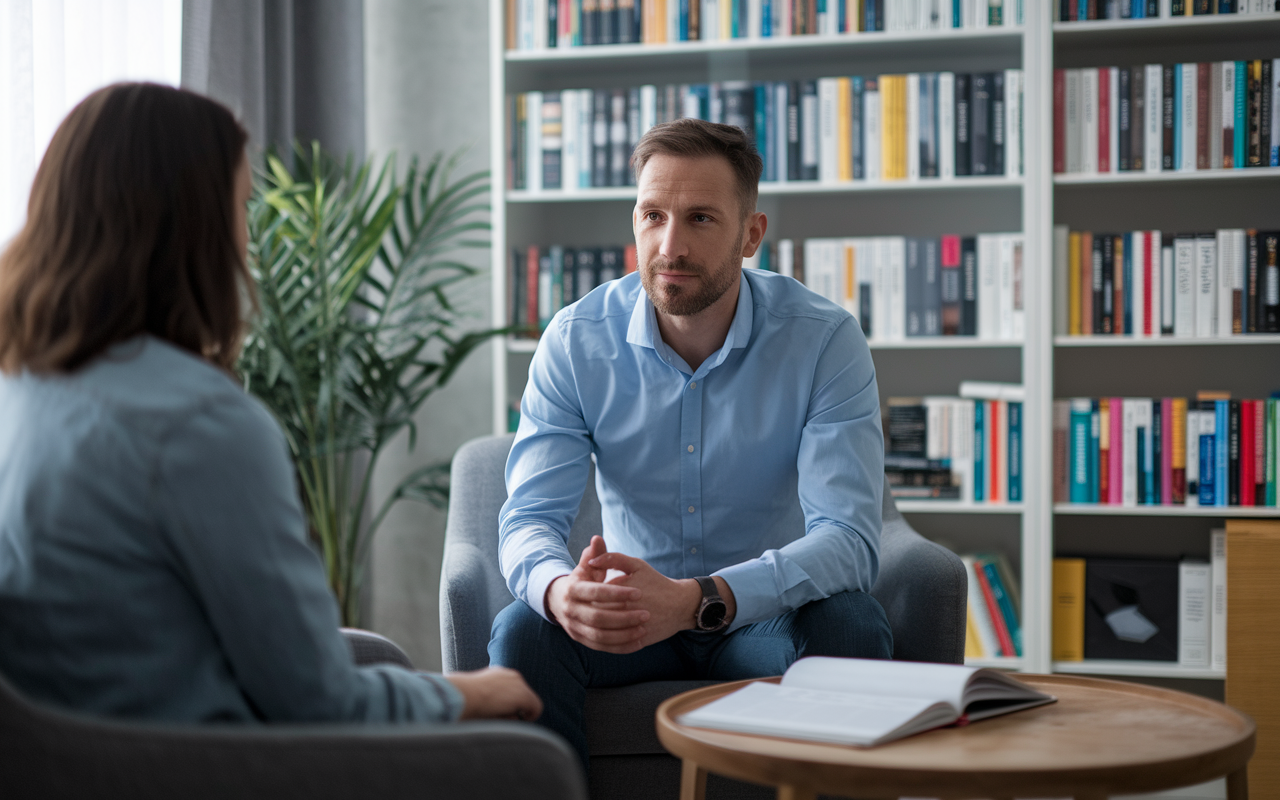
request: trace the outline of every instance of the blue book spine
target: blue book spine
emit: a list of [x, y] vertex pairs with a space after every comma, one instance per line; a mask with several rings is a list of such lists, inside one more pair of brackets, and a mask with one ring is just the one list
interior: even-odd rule
[[1158, 503], [1155, 486], [1156, 480], [1155, 449], [1155, 434], [1154, 425], [1145, 427], [1144, 434], [1143, 471], [1144, 503], [1148, 505], [1154, 505]]
[[835, 0], [838, 11], [837, 26], [836, 31], [843, 33], [849, 31], [847, 15], [847, 4], [841, 0]]
[[1174, 142], [1173, 151], [1173, 170], [1181, 170], [1182, 158], [1182, 148], [1181, 121], [1183, 112], [1182, 105], [1182, 70], [1180, 64], [1175, 64], [1173, 70], [1174, 83], [1173, 98], [1174, 102], [1173, 119], [1173, 138]]
[[867, 0], [864, 4], [864, 15], [865, 21], [864, 26], [864, 30], [870, 32], [880, 30], [877, 26], [878, 21], [876, 16], [875, 9], [876, 3], [872, 0]]
[[980, 502], [985, 500], [986, 452], [985, 419], [984, 420], [985, 405], [984, 401], [979, 400], [974, 403], [974, 432], [975, 436], [974, 445], [974, 500]]
[[773, 35], [772, 25], [773, 17], [773, 0], [763, 0], [762, 9], [761, 34], [762, 38], [771, 38]]
[[863, 116], [864, 100], [864, 78], [855, 75], [851, 80], [852, 93], [851, 106], [852, 110], [851, 141], [852, 152], [851, 159], [854, 180], [865, 180], [866, 176], [865, 167], [864, 140], [863, 130], [864, 122]]
[[1023, 651], [1020, 626], [1018, 621], [1017, 614], [1007, 593], [994, 563], [988, 559], [982, 559], [981, 564], [984, 574], [1003, 617], [1013, 643], [1016, 655], [1021, 656]]
[[1127, 335], [1133, 334], [1132, 310], [1133, 294], [1133, 235], [1127, 232], [1123, 234], [1124, 250], [1122, 267], [1123, 273], [1123, 289], [1122, 332]]
[[1100, 473], [1101, 455], [1100, 444], [1101, 422], [1100, 403], [1096, 399], [1091, 402], [1090, 425], [1090, 438], [1088, 472], [1088, 481], [1089, 491], [1088, 502], [1095, 503], [1100, 503]]
[[1224, 400], [1215, 401], [1216, 410], [1215, 437], [1215, 476], [1214, 480], [1215, 500], [1215, 505], [1222, 506], [1227, 506], [1228, 484], [1228, 441], [1229, 409], [1230, 401]]
[[679, 29], [678, 33], [680, 41], [688, 41], [690, 37], [689, 24], [689, 2], [699, 2], [699, 0], [680, 0], [679, 11]]
[[958, 28], [962, 27], [962, 19], [961, 0], [953, 0], [952, 7], [951, 28]]
[[1216, 473], [1214, 461], [1216, 455], [1215, 438], [1213, 434], [1201, 434], [1200, 439], [1200, 447], [1199, 464], [1200, 468], [1199, 483], [1199, 505], [1204, 506], [1215, 506], [1215, 495], [1214, 480]]
[[763, 171], [761, 179], [767, 181], [775, 180], [774, 172], [776, 168], [775, 158], [771, 157], [771, 135], [773, 131], [773, 126], [770, 121], [769, 109], [772, 94], [769, 84], [757, 82], [754, 86], [754, 117], [755, 143], [759, 154], [763, 162]]
[[1234, 116], [1233, 167], [1238, 169], [1246, 167], [1246, 139], [1247, 133], [1246, 110], [1247, 82], [1246, 61], [1235, 61], [1235, 67]]
[[[1077, 404], [1073, 402], [1070, 417], [1070, 473], [1071, 477], [1069, 498], [1072, 503], [1084, 503], [1091, 502], [1090, 497], [1089, 474], [1090, 470], [1091, 416], [1088, 411], [1077, 408]], [[975, 408], [980, 408], [980, 403]]]
[[1007, 456], [1008, 478], [1008, 502], [1022, 502], [1022, 402], [1011, 402], [1007, 403], [1008, 423], [1008, 452]]
[[1078, 0], [1075, 4], [1075, 13], [1074, 17], [1075, 21], [1087, 20], [1087, 4], [1086, 0]]

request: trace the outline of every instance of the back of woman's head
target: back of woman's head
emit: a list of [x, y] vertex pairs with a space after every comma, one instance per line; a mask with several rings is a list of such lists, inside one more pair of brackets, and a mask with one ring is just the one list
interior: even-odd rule
[[147, 332], [229, 369], [237, 356], [243, 332], [242, 305], [252, 298], [252, 286], [233, 231], [235, 178], [248, 136], [226, 107], [195, 93], [152, 84], [116, 84], [94, 92], [73, 109], [54, 134], [33, 182], [25, 225], [0, 257], [0, 371], [70, 372], [84, 365], [116, 343]]

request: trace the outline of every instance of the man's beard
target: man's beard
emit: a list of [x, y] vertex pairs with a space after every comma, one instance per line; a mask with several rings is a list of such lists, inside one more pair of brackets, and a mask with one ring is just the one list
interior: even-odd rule
[[[680, 258], [673, 264], [657, 254], [641, 268], [642, 284], [656, 310], [668, 316], [690, 316], [705, 310], [718, 300], [732, 287], [736, 274], [741, 268], [741, 260], [734, 255], [742, 250], [740, 239], [730, 255], [717, 267], [713, 269]], [[676, 272], [698, 276], [699, 280], [696, 286], [687, 287], [672, 283], [660, 283], [658, 273], [672, 267]]]

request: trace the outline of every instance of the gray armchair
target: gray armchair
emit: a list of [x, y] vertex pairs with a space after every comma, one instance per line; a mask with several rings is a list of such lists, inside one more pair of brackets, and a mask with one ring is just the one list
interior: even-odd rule
[[[561, 739], [531, 725], [501, 722], [471, 722], [442, 725], [178, 725], [108, 721], [59, 711], [28, 702], [0, 678], [0, 794], [12, 800], [69, 800], [92, 796], [138, 800], [223, 800], [227, 798], [271, 798], [275, 800], [329, 800], [415, 798], [586, 800], [579, 759]], [[394, 644], [376, 635], [351, 631], [346, 634], [359, 663], [388, 662], [409, 666], [408, 658]]]
[[[513, 435], [477, 439], [463, 446], [454, 457], [440, 596], [442, 649], [445, 671], [474, 670], [488, 665], [487, 643], [495, 615], [513, 600], [499, 571], [497, 552], [498, 511], [507, 498], [503, 471]], [[916, 534], [898, 511], [885, 486], [880, 574], [871, 594], [883, 605], [894, 635], [894, 659], [954, 663], [963, 662], [967, 582], [963, 564], [956, 555]], [[655, 733], [654, 716], [657, 706], [672, 695], [708, 683], [704, 681], [671, 681], [589, 691], [586, 712], [588, 745], [591, 753], [589, 784], [592, 797], [611, 800], [678, 796], [679, 763], [662, 748]], [[593, 479], [589, 482], [570, 536], [570, 552], [580, 552], [603, 525]], [[710, 776], [708, 798], [773, 797], [771, 790]]]

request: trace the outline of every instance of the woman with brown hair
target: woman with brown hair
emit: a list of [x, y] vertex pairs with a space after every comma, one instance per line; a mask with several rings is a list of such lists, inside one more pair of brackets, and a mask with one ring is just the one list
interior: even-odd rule
[[192, 92], [147, 84], [117, 84], [91, 94], [59, 125], [34, 180], [26, 224], [0, 256], [0, 673], [34, 699], [101, 715], [169, 720], [436, 721], [470, 717], [537, 717], [541, 704], [516, 672], [498, 669], [442, 676], [384, 666], [357, 668], [339, 632], [337, 608], [307, 533], [283, 434], [268, 412], [235, 382], [231, 373], [255, 296], [246, 263], [246, 205], [251, 189], [245, 132], [225, 107]]

